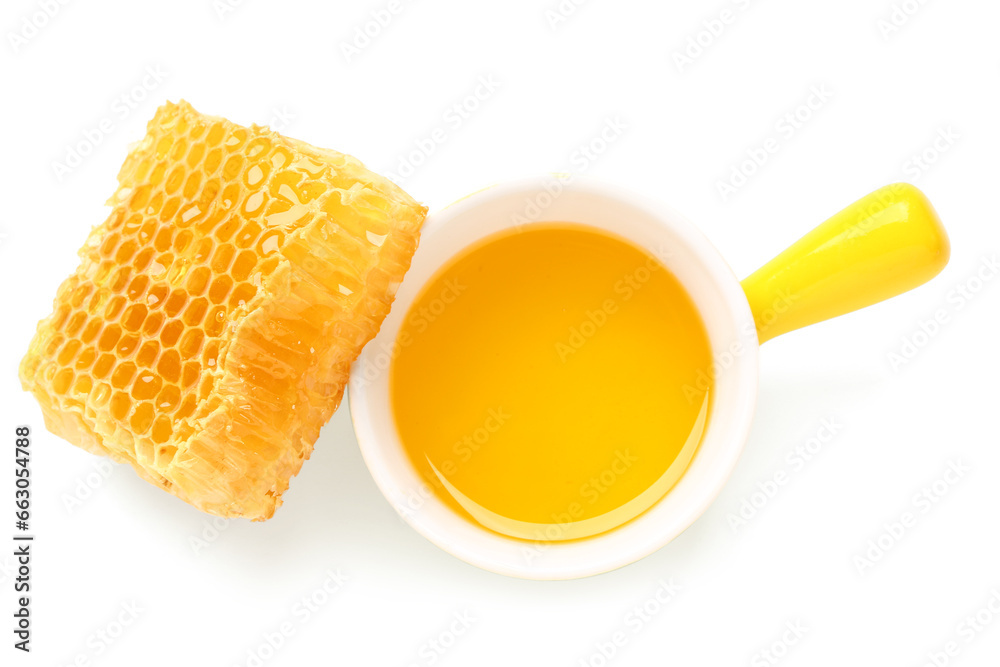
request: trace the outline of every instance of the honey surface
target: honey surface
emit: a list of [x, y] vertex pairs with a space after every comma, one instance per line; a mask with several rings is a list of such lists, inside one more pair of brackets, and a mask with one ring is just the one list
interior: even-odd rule
[[526, 539], [575, 539], [603, 532], [632, 519], [660, 499], [684, 472], [696, 450], [707, 419], [711, 393], [692, 390], [710, 368], [711, 354], [707, 334], [694, 305], [679, 281], [660, 262], [625, 241], [576, 225], [548, 225], [495, 236], [467, 251], [438, 273], [410, 308], [400, 333], [390, 378], [393, 413], [405, 450], [427, 485], [459, 512], [495, 531]]

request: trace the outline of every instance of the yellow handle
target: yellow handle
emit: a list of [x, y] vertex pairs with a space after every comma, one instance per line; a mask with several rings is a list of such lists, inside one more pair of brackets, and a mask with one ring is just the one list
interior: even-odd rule
[[950, 253], [948, 237], [933, 207], [921, 191], [909, 184], [894, 184], [881, 189], [856, 202], [819, 226], [743, 281], [742, 285], [754, 316], [759, 339], [762, 343], [781, 334], [871, 305], [919, 286], [937, 275], [947, 263]]

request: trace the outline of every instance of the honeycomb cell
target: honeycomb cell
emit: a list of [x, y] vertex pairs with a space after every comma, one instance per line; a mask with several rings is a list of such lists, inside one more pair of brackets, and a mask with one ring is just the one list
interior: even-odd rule
[[206, 149], [206, 145], [203, 143], [194, 143], [192, 146], [187, 156], [186, 162], [189, 168], [194, 169], [198, 168], [204, 156]]
[[181, 283], [190, 270], [190, 266], [187, 263], [183, 262], [175, 262], [167, 272], [167, 273], [162, 279], [167, 285], [176, 285]]
[[136, 183], [145, 183], [153, 167], [153, 161], [149, 158], [139, 158], [136, 163], [135, 168], [135, 174], [137, 178], [133, 181]]
[[236, 258], [231, 267], [230, 273], [235, 281], [241, 282], [246, 280], [256, 265], [257, 261], [257, 254], [251, 251], [242, 251]]
[[[172, 431], [172, 424], [168, 417], [162, 415], [155, 418], [153, 423], [150, 437], [154, 444], [161, 445], [169, 441]], [[165, 453], [172, 448], [166, 447], [158, 451], [158, 455], [161, 452]]]
[[195, 127], [200, 124], [200, 120], [182, 115], [175, 118], [175, 132], [178, 137], [183, 137], [193, 126]]
[[[166, 199], [159, 213], [159, 219], [165, 223], [174, 219], [183, 202], [181, 198], [176, 196]], [[191, 216], [178, 216], [175, 222], [178, 224], [185, 224], [191, 221]]]
[[142, 327], [142, 332], [145, 338], [152, 338], [156, 336], [164, 323], [165, 317], [162, 312], [158, 312], [154, 311], [147, 315]]
[[133, 256], [139, 247], [137, 241], [133, 239], [128, 239], [120, 245], [115, 254], [115, 262], [119, 265], [127, 263]]
[[284, 234], [278, 230], [270, 230], [262, 236], [257, 245], [257, 251], [260, 256], [265, 256], [277, 252], [282, 247], [284, 239]]
[[187, 293], [182, 290], [174, 290], [167, 299], [164, 304], [164, 312], [167, 317], [172, 318], [177, 317], [187, 302]]
[[167, 384], [162, 389], [156, 399], [154, 404], [157, 410], [162, 414], [166, 414], [171, 412], [179, 406], [182, 395], [181, 391], [175, 384]]
[[170, 160], [174, 162], [179, 162], [186, 154], [188, 150], [188, 141], [183, 137], [179, 137], [174, 143], [169, 154]]
[[120, 266], [113, 275], [109, 286], [112, 293], [120, 293], [128, 283], [129, 279], [131, 276], [131, 268], [128, 266]]
[[114, 356], [110, 354], [102, 354], [97, 359], [91, 372], [94, 377], [101, 379], [105, 378], [114, 366], [116, 360]]
[[233, 181], [239, 176], [244, 164], [244, 159], [242, 155], [234, 154], [227, 158], [222, 171], [222, 177], [228, 181]]
[[143, 295], [150, 282], [149, 276], [144, 275], [140, 275], [135, 277], [129, 285], [126, 295], [129, 301], [136, 301]]
[[200, 266], [189, 273], [185, 284], [186, 292], [192, 296], [199, 296], [203, 294], [212, 278], [213, 274], [209, 268], [204, 266]]
[[191, 244], [193, 237], [193, 233], [189, 230], [182, 230], [177, 232], [174, 238], [173, 245], [174, 250], [178, 253], [183, 253]]
[[83, 304], [87, 297], [91, 295], [94, 287], [91, 283], [87, 283], [80, 285], [74, 290], [70, 300], [70, 305], [74, 308], [80, 308]]
[[135, 236], [140, 230], [146, 219], [141, 213], [134, 213], [126, 218], [123, 224], [122, 230], [122, 234], [126, 236]]
[[138, 239], [141, 247], [148, 245], [155, 233], [159, 225], [156, 220], [146, 220], [141, 226], [137, 234]]
[[157, 251], [152, 247], [146, 247], [136, 255], [132, 263], [134, 269], [137, 273], [143, 271], [148, 267]]
[[206, 174], [210, 175], [215, 173], [222, 161], [223, 154], [221, 149], [216, 148], [207, 154], [204, 165]]
[[85, 371], [89, 369], [94, 362], [97, 356], [97, 352], [94, 348], [88, 347], [81, 351], [76, 360], [75, 367], [78, 371]]
[[189, 389], [196, 384], [201, 374], [201, 366], [196, 362], [188, 362], [183, 365], [181, 379], [182, 388]]
[[167, 168], [167, 164], [164, 162], [158, 162], [151, 171], [148, 177], [148, 183], [154, 187], [159, 186], [163, 181]]
[[94, 283], [102, 283], [106, 281], [115, 267], [114, 263], [110, 261], [105, 261], [100, 264], [95, 271], [93, 277]]
[[[100, 310], [108, 301], [110, 295], [102, 291], [96, 291], [82, 308], [85, 310], [78, 311], [86, 314]], [[69, 335], [68, 323], [66, 331]]]
[[230, 306], [234, 308], [246, 306], [256, 294], [256, 287], [248, 283], [241, 283], [234, 289], [230, 298]]
[[[201, 237], [207, 237], [217, 225], [219, 221], [226, 213], [217, 209], [212, 209], [211, 213], [204, 216], [205, 210], [200, 204], [193, 204], [184, 212], [193, 223], [192, 228], [195, 234]], [[204, 248], [199, 247], [199, 250], [204, 250]]]
[[139, 373], [133, 384], [131, 394], [137, 400], [150, 400], [156, 397], [162, 387], [163, 381], [159, 376], [147, 370]]
[[141, 303], [134, 303], [126, 309], [122, 317], [121, 322], [123, 328], [128, 331], [134, 332], [139, 331], [147, 315], [148, 311], [145, 305]]
[[197, 199], [197, 204], [201, 207], [207, 209], [211, 207], [222, 188], [222, 181], [218, 178], [213, 178], [206, 181]]
[[224, 142], [225, 149], [229, 152], [233, 153], [242, 149], [249, 133], [243, 128], [236, 128], [231, 131]]
[[216, 239], [222, 243], [228, 242], [239, 229], [243, 221], [239, 217], [232, 216], [216, 227], [213, 234]]
[[[175, 140], [175, 136], [170, 135], [166, 135], [161, 137], [156, 141], [154, 155], [156, 159], [161, 160], [166, 157]], [[154, 185], [158, 182], [155, 178], [151, 176], [149, 181]], [[164, 172], [166, 169], [165, 163], [160, 163]]]
[[116, 420], [123, 423], [131, 410], [132, 402], [128, 394], [120, 391], [115, 391], [112, 395], [110, 401], [109, 408], [111, 416]]
[[55, 378], [58, 368], [56, 363], [52, 362], [43, 366], [41, 373], [43, 378], [46, 382], [51, 383]]
[[181, 321], [172, 319], [164, 325], [160, 332], [160, 341], [164, 347], [171, 347], [177, 342], [185, 327]]
[[58, 354], [57, 360], [60, 365], [67, 366], [74, 360], [82, 344], [78, 339], [68, 339]]
[[270, 168], [266, 162], [254, 165], [247, 170], [243, 177], [243, 182], [246, 187], [252, 189], [259, 187], [266, 181], [270, 173]]
[[155, 417], [155, 412], [151, 402], [144, 402], [137, 405], [131, 418], [130, 422], [132, 434], [140, 435], [149, 430]]
[[54, 334], [45, 341], [44, 350], [47, 357], [54, 357], [57, 352], [62, 346], [65, 343], [66, 339], [62, 334]]
[[92, 393], [90, 399], [95, 408], [100, 408], [107, 404], [111, 396], [111, 391], [110, 387], [107, 383], [97, 382]]
[[267, 200], [263, 192], [257, 191], [249, 195], [246, 200], [243, 207], [243, 212], [248, 216], [254, 216], [258, 214], [262, 211]]
[[202, 354], [203, 363], [208, 367], [215, 367], [217, 363], [219, 354], [219, 341], [211, 340], [205, 344]]
[[213, 304], [219, 304], [223, 303], [233, 286], [233, 278], [224, 274], [215, 278], [210, 287], [208, 293], [209, 298]]
[[227, 319], [227, 310], [225, 306], [215, 306], [207, 314], [204, 324], [204, 328], [206, 336], [213, 337], [220, 337], [224, 331]]
[[[398, 188], [346, 156], [282, 137], [262, 127], [243, 128], [223, 119], [202, 116], [185, 103], [163, 105], [121, 168], [108, 219], [92, 231], [83, 249], [79, 268], [58, 288], [52, 314], [41, 322], [19, 371], [23, 386], [38, 397], [50, 428], [76, 444], [132, 464], [146, 478], [200, 508], [218, 515], [268, 519], [311, 449], [319, 428], [339, 405], [349, 364], [377, 330], [414, 251], [425, 210]], [[338, 286], [349, 280], [353, 292], [348, 309]], [[371, 233], [380, 238], [380, 251], [371, 251]]]
[[88, 317], [87, 312], [80, 311], [73, 314], [65, 325], [65, 331], [67, 335], [74, 336], [78, 334], [86, 321]]
[[194, 357], [201, 349], [205, 337], [203, 331], [199, 329], [188, 329], [182, 337], [179, 344], [178, 349], [182, 357], [188, 359]]
[[215, 379], [213, 375], [209, 374], [203, 374], [201, 378], [198, 390], [198, 396], [206, 396], [210, 395], [214, 387]]
[[183, 420], [193, 415], [198, 403], [198, 396], [192, 393], [188, 393], [182, 401], [175, 415], [175, 420]]
[[136, 367], [134, 363], [128, 361], [117, 364], [111, 376], [111, 384], [116, 389], [124, 389], [130, 384], [136, 372]]
[[203, 238], [194, 246], [194, 261], [200, 263], [204, 263], [210, 256], [215, 245], [214, 241], [210, 238]]
[[[206, 133], [208, 129], [208, 123], [201, 119], [193, 119], [191, 127], [188, 133], [189, 138], [193, 140], [202, 140], [202, 138]], [[200, 142], [195, 145], [205, 145]]]
[[116, 347], [116, 354], [119, 359], [128, 358], [137, 349], [139, 341], [139, 336], [132, 334], [126, 334], [121, 337]]
[[181, 369], [181, 361], [179, 351], [172, 349], [163, 352], [157, 365], [157, 371], [163, 378], [166, 382], [176, 382], [180, 379]]
[[201, 173], [196, 171], [189, 175], [183, 187], [183, 194], [185, 199], [190, 200], [194, 199], [201, 190], [201, 181], [202, 177]]
[[86, 375], [78, 375], [72, 389], [73, 393], [80, 395], [86, 395], [90, 393], [93, 387], [93, 382], [92, 378]]
[[240, 249], [246, 249], [252, 247], [255, 241], [260, 234], [262, 230], [261, 226], [255, 221], [246, 221], [235, 236], [234, 242], [236, 247]]
[[127, 303], [126, 297], [116, 295], [110, 299], [105, 307], [103, 315], [103, 320], [116, 320], [122, 312]]
[[138, 366], [147, 368], [152, 366], [155, 362], [159, 354], [160, 349], [158, 343], [154, 340], [146, 340], [139, 349], [135, 357], [135, 361]]
[[119, 228], [124, 222], [127, 213], [126, 208], [115, 208], [109, 216], [105, 223], [106, 227], [106, 233], [110, 234]]
[[211, 262], [211, 269], [214, 274], [222, 274], [227, 271], [235, 253], [235, 248], [229, 243], [219, 245], [216, 249]]
[[66, 394], [75, 376], [75, 374], [72, 368], [62, 368], [56, 372], [53, 382], [53, 390], [60, 395]]
[[186, 325], [190, 327], [196, 327], [201, 324], [208, 307], [208, 299], [204, 297], [199, 297], [191, 301], [183, 315], [183, 320]]
[[239, 184], [231, 183], [222, 190], [220, 198], [222, 209], [228, 211], [235, 209], [242, 195], [242, 189]]
[[108, 256], [112, 254], [120, 241], [120, 235], [116, 233], [112, 233], [107, 236], [100, 245], [99, 252], [102, 256]]
[[155, 309], [163, 304], [169, 294], [169, 289], [165, 283], [157, 283], [152, 285], [151, 285], [147, 291], [145, 302], [146, 306], [150, 309]]
[[246, 148], [246, 153], [249, 158], [259, 158], [268, 153], [271, 147], [271, 142], [269, 138], [265, 136], [259, 136], [252, 139], [248, 144]]
[[320, 197], [325, 191], [316, 186], [319, 185], [314, 181], [306, 181], [297, 191], [297, 197], [300, 204], [308, 204]]
[[53, 315], [53, 319], [59, 328], [64, 327], [66, 323], [69, 319], [74, 309], [68, 304], [62, 304]]
[[220, 143], [226, 134], [225, 126], [220, 122], [216, 122], [211, 125], [206, 137], [206, 142], [207, 146], [211, 147]]
[[152, 187], [148, 185], [144, 184], [135, 188], [132, 193], [130, 198], [129, 205], [133, 210], [141, 210], [148, 204], [152, 191]]
[[294, 157], [293, 153], [290, 150], [283, 146], [276, 146], [270, 156], [269, 162], [273, 169], [280, 169], [293, 161]]
[[156, 216], [161, 212], [165, 198], [162, 192], [156, 192], [150, 200], [150, 201], [144, 212], [147, 216]]
[[118, 325], [113, 323], [105, 326], [105, 328], [98, 341], [98, 348], [103, 352], [109, 352], [115, 347], [121, 335], [121, 330]]
[[149, 276], [155, 280], [164, 279], [170, 270], [174, 267], [175, 258], [172, 253], [169, 252], [158, 255], [147, 269]]

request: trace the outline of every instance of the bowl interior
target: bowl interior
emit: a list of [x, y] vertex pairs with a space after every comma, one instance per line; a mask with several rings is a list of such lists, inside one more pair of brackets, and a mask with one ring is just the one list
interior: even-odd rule
[[[674, 212], [617, 189], [550, 176], [498, 186], [478, 192], [430, 216], [418, 250], [378, 336], [367, 345], [351, 372], [350, 411], [364, 459], [385, 497], [410, 525], [443, 549], [468, 562], [494, 572], [531, 579], [563, 579], [592, 575], [619, 567], [653, 553], [687, 528], [714, 500], [734, 466], [748, 434], [756, 398], [758, 342], [751, 312], [738, 280], [710, 242], [702, 234]], [[714, 393], [711, 418], [697, 454], [684, 476], [658, 503], [628, 523], [606, 533], [581, 540], [561, 542], [529, 542], [494, 533], [457, 514], [434, 495], [409, 462], [396, 430], [390, 404], [389, 371], [400, 325], [423, 285], [450, 259], [478, 240], [515, 226], [548, 222], [571, 222], [603, 229], [647, 249], [675, 274], [696, 302], [708, 331], [714, 359]]]

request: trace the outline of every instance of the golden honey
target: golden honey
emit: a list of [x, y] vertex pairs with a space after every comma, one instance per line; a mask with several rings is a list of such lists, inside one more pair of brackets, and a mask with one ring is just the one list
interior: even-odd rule
[[662, 498], [684, 473], [696, 451], [708, 418], [712, 388], [698, 391], [712, 365], [709, 339], [696, 307], [680, 282], [659, 260], [627, 242], [591, 228], [569, 224], [545, 224], [488, 238], [456, 257], [429, 282], [408, 311], [399, 334], [390, 379], [392, 409], [404, 450], [426, 484], [456, 511], [494, 531], [523, 539], [569, 540], [605, 532], [634, 518]]

